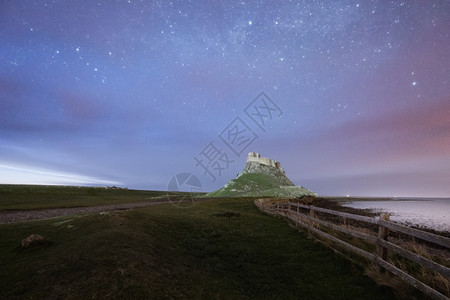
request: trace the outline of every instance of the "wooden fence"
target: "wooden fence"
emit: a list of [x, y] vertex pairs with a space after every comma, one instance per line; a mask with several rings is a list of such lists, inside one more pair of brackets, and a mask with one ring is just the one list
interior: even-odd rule
[[[422, 266], [440, 274], [446, 278], [450, 278], [450, 268], [437, 263], [427, 258], [403, 248], [400, 246], [388, 241], [389, 231], [393, 231], [402, 234], [436, 244], [449, 250], [450, 248], [450, 238], [448, 238], [394, 223], [389, 221], [389, 215], [383, 214], [377, 217], [370, 217], [341, 212], [328, 209], [291, 202], [271, 205], [272, 213], [276, 213], [287, 217], [297, 224], [326, 239], [331, 240], [345, 249], [363, 257], [378, 265], [380, 273], [387, 270], [434, 299], [450, 299], [446, 296], [411, 275], [403, 270], [388, 262], [387, 257], [388, 249], [393, 252], [410, 260]], [[364, 240], [376, 246], [376, 253], [369, 252], [347, 242], [333, 235], [322, 230], [320, 225], [341, 233]], [[378, 229], [377, 235], [372, 235], [359, 231], [354, 230], [345, 225], [349, 219], [369, 224]], [[343, 226], [317, 218], [316, 213], [335, 216], [343, 220]]]

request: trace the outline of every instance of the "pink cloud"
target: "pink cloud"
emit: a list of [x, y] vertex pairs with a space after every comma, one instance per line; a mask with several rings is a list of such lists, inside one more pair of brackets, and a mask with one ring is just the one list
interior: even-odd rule
[[82, 120], [94, 120], [98, 118], [102, 115], [102, 108], [97, 99], [90, 98], [72, 91], [66, 91], [68, 90], [58, 93], [58, 98], [61, 105], [67, 115], [72, 118]]
[[336, 145], [336, 150], [345, 157], [359, 158], [363, 161], [374, 159], [380, 159], [393, 161], [398, 160], [413, 160], [417, 158], [449, 156], [450, 150], [450, 99], [415, 107], [399, 112], [388, 113], [372, 117], [351, 121], [342, 126], [330, 131], [320, 136], [319, 144]]

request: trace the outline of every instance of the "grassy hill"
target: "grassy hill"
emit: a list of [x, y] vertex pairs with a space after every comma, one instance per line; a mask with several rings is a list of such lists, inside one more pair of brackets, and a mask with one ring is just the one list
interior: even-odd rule
[[247, 162], [243, 170], [236, 178], [231, 180], [222, 188], [206, 195], [206, 197], [234, 197], [238, 196], [245, 197], [251, 197], [255, 196], [260, 197], [298, 197], [306, 195], [315, 195], [314, 193], [302, 187], [295, 187], [293, 183], [287, 178], [285, 174], [278, 169], [253, 162]]
[[[266, 215], [257, 209], [250, 198], [223, 198], [202, 201], [187, 210], [169, 204], [131, 210], [125, 210], [57, 218], [40, 221], [12, 224], [0, 224], [0, 289], [3, 299], [110, 298], [157, 298], [246, 299], [253, 298], [280, 299], [392, 299], [394, 295], [391, 289], [378, 286], [358, 267], [336, 255], [329, 249], [312, 241], [307, 235], [289, 226], [285, 220]], [[33, 233], [44, 236], [49, 244], [37, 245], [24, 250], [20, 245], [22, 239]]]
[[264, 174], [254, 174], [251, 173], [247, 174], [243, 174], [236, 179], [230, 180], [223, 188], [211, 193], [207, 194], [208, 197], [226, 196], [251, 194], [257, 191], [261, 191], [266, 189], [277, 188], [279, 187], [279, 183], [272, 177], [268, 175]]

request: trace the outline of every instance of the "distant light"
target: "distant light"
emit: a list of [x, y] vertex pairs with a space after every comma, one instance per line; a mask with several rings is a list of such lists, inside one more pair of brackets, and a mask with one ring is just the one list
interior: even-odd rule
[[417, 84], [416, 80], [415, 82], [414, 80], [412, 83], [413, 86], [416, 86]]
[[346, 195], [346, 197], [350, 197], [350, 195]]
[[249, 23], [247, 24], [252, 25], [252, 21], [251, 20], [247, 22]]

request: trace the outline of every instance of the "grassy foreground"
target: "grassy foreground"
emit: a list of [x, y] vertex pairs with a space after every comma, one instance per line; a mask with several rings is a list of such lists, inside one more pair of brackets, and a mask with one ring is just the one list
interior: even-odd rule
[[[74, 298], [189, 298], [222, 299], [271, 298], [284, 299], [392, 299], [394, 295], [390, 289], [378, 286], [370, 279], [362, 274], [362, 270], [321, 245], [313, 242], [307, 235], [289, 226], [285, 220], [263, 214], [253, 204], [252, 199], [221, 199], [203, 201], [190, 208], [179, 208], [169, 204], [131, 210], [68, 217], [24, 223], [0, 225], [0, 290], [3, 298], [37, 299]], [[19, 242], [32, 233], [43, 235], [52, 244], [33, 246], [27, 249], [22, 249]]]

